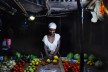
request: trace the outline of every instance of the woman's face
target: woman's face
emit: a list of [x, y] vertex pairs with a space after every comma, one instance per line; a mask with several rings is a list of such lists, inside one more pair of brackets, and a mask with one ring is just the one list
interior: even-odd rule
[[53, 34], [54, 36], [56, 29], [49, 28], [49, 32], [52, 36]]

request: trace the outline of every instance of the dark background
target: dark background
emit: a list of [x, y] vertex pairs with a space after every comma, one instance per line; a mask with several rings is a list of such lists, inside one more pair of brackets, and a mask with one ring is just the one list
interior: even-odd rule
[[[53, 22], [55, 22], [56, 23], [58, 27], [56, 32], [60, 34], [61, 36], [61, 42], [60, 53], [62, 56], [66, 56], [70, 51], [73, 52], [80, 52], [80, 32], [80, 23], [81, 25], [79, 18], [78, 13], [77, 11], [73, 11], [69, 16], [65, 17], [38, 17], [32, 22], [27, 20], [27, 18], [26, 18], [21, 15], [16, 15], [12, 16], [7, 14], [4, 14], [0, 15], [0, 17], [2, 21], [2, 31], [0, 32], [1, 34], [1, 42], [3, 38], [8, 37], [12, 39], [12, 42], [11, 49], [13, 53], [17, 51], [18, 51], [25, 54], [34, 54], [38, 56], [40, 56], [40, 52], [44, 51], [43, 50], [43, 48], [42, 39], [45, 34], [47, 34], [48, 30], [48, 23]], [[99, 21], [96, 23], [91, 23], [91, 14], [87, 12], [85, 12], [84, 15], [84, 25], [83, 23], [84, 36], [83, 34], [84, 38], [83, 40], [84, 52], [85, 52], [89, 54], [94, 54], [97, 58], [101, 58], [105, 63], [106, 64], [108, 65], [108, 30], [108, 18], [104, 18], [106, 19], [103, 21]], [[27, 22], [25, 25], [25, 21], [27, 21]], [[103, 72], [107, 72], [106, 70]]]

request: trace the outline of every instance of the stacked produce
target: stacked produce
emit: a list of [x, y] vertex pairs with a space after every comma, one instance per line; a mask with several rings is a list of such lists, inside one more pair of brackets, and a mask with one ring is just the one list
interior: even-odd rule
[[93, 66], [95, 62], [92, 60], [88, 60], [87, 63], [87, 65]]
[[[41, 59], [35, 57], [32, 55], [33, 58], [31, 59], [29, 64], [28, 65], [24, 70], [24, 72], [35, 72], [37, 70], [37, 66], [40, 64], [41, 65], [46, 65], [51, 63], [56, 64], [58, 63], [59, 59], [60, 58], [56, 55], [52, 58], [54, 59], [50, 59], [48, 58], [43, 60], [39, 60]], [[31, 54], [29, 57], [31, 58]]]
[[52, 64], [57, 64], [59, 60], [59, 58], [56, 54], [56, 57], [55, 55], [52, 62], [54, 63]]
[[15, 64], [16, 66], [16, 64], [15, 60], [8, 60], [7, 59], [6, 64], [8, 67], [8, 68], [12, 69]]
[[90, 56], [89, 54], [88, 60], [86, 64], [92, 66], [94, 65], [96, 57], [92, 54]]
[[72, 70], [75, 72], [80, 72], [80, 66], [76, 63], [72, 63]]
[[[102, 68], [104, 64], [105, 63], [101, 62], [103, 61], [97, 58], [92, 54], [88, 55], [87, 53], [84, 53], [84, 63], [90, 66], [93, 66], [97, 68]], [[80, 54], [78, 53], [74, 53], [70, 52], [69, 55], [68, 53], [65, 59], [62, 59], [62, 62], [69, 61], [72, 65], [72, 67], [75, 68], [73, 69], [77, 71], [79, 70], [80, 62]], [[75, 65], [75, 66], [74, 67], [74, 65]], [[77, 67], [79, 68], [76, 68]], [[76, 70], [76, 69], [77, 69], [78, 70]]]
[[87, 65], [94, 66], [97, 68], [103, 68], [104, 64], [102, 60], [100, 59], [96, 59], [96, 58], [92, 53], [88, 58]]
[[[15, 56], [16, 54], [16, 66], [15, 64], [12, 70], [12, 72], [28, 72], [26, 71], [30, 72], [34, 72], [36, 70], [36, 66], [40, 63], [40, 59], [38, 58], [36, 58], [38, 57], [32, 54], [28, 55], [23, 55], [19, 52], [16, 52]], [[25, 66], [26, 66], [26, 67], [25, 68]]]
[[43, 61], [42, 62], [41, 60], [40, 65], [44, 65], [42, 66], [49, 64], [47, 62]]
[[0, 72], [9, 71], [11, 70], [16, 63], [15, 60], [6, 60], [8, 61], [3, 61], [0, 65]]
[[76, 62], [76, 64], [80, 65], [80, 60], [79, 58]]
[[50, 58], [46, 59], [47, 64], [48, 63], [50, 63], [57, 64], [59, 62], [59, 58], [56, 54], [52, 59], [48, 59]]
[[39, 60], [41, 59], [36, 58], [32, 60], [29, 64], [24, 70], [24, 72], [35, 72], [36, 70], [36, 66], [38, 66], [41, 61]]
[[12, 70], [12, 72], [23, 72], [24, 71], [23, 68], [25, 66], [26, 62], [24, 61], [20, 61], [16, 63], [16, 66], [15, 64]]
[[71, 70], [71, 65], [68, 61], [64, 61], [66, 62], [63, 62], [63, 65], [65, 72], [69, 72], [67, 71]]
[[[16, 52], [15, 57], [12, 57], [15, 59], [7, 59], [6, 55], [3, 60], [3, 58], [0, 58], [0, 72], [4, 72], [5, 71], [10, 72], [8, 71], [15, 72], [35, 72], [37, 70], [37, 66], [40, 64], [41, 65], [47, 65], [51, 63], [54, 64], [58, 64], [59, 62], [59, 57], [56, 55], [52, 57], [54, 58], [49, 59], [51, 58], [47, 58], [43, 60], [41, 60], [36, 56], [32, 54], [28, 55], [21, 54], [20, 52]], [[65, 71], [66, 72], [74, 70], [74, 72], [80, 72], [80, 54], [78, 53], [74, 53], [70, 52], [66, 57], [62, 59], [63, 66]], [[102, 60], [97, 58], [92, 54], [88, 55], [87, 53], [84, 53], [84, 63], [88, 65], [89, 66], [93, 66], [97, 68], [101, 68], [105, 65], [104, 64]]]
[[[63, 65], [65, 72], [72, 72], [74, 69], [74, 72], [79, 72], [80, 71], [79, 66], [79, 64], [76, 64], [79, 63], [80, 57], [80, 56], [77, 52], [76, 54], [69, 52], [71, 53], [67, 54], [66, 58], [62, 58]], [[74, 62], [73, 60], [77, 60]], [[76, 62], [77, 62], [78, 63], [74, 63]], [[78, 62], [76, 61], [78, 60]]]
[[96, 59], [95, 66], [97, 68], [103, 68], [104, 64], [102, 60], [98, 59], [97, 61]]

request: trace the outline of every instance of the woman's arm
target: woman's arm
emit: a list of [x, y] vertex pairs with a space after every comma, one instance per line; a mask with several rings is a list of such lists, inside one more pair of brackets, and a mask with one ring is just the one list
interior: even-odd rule
[[48, 51], [48, 49], [46, 45], [44, 45], [45, 54], [48, 56], [49, 56]]
[[59, 50], [60, 46], [60, 39], [59, 39], [57, 47], [54, 53], [52, 54], [55, 55], [56, 55]]

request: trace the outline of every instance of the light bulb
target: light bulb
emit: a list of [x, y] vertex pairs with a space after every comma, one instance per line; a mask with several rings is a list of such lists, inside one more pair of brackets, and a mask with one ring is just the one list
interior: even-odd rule
[[35, 20], [35, 17], [34, 16], [30, 16], [29, 19], [29, 20], [33, 20], [31, 21]]

